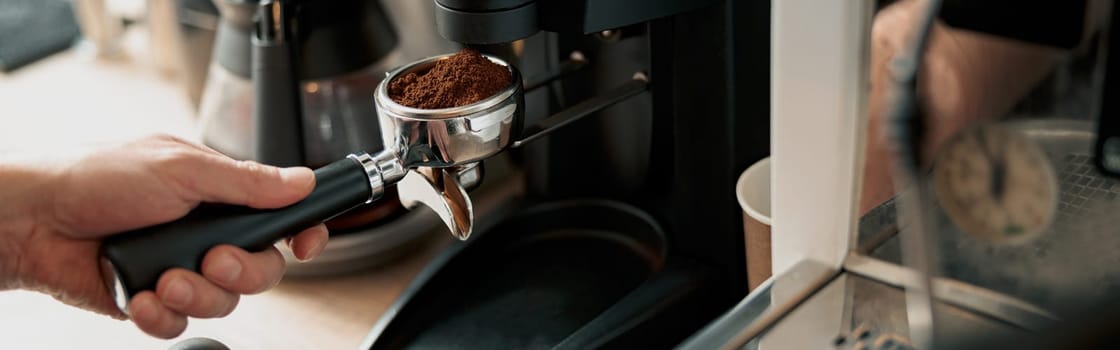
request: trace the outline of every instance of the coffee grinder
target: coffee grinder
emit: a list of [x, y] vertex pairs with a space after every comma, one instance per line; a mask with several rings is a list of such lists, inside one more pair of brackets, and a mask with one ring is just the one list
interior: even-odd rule
[[[773, 160], [773, 208], [775, 276], [679, 347], [683, 349], [1079, 349], [1116, 348], [1120, 271], [1112, 262], [1117, 259], [1120, 184], [1109, 145], [1115, 138], [1120, 34], [1120, 8], [1098, 1], [987, 3], [936, 0], [908, 2], [911, 21], [901, 21], [913, 31], [888, 61], [868, 60], [872, 48], [881, 48], [877, 29], [902, 27], [871, 25], [876, 1], [830, 2], [793, 0], [773, 2]], [[862, 164], [862, 159], [863, 141], [882, 136], [894, 146], [896, 196], [861, 216], [856, 216]], [[945, 116], [962, 113], [961, 109], [938, 111], [931, 107], [939, 96], [990, 103], [993, 86], [1024, 91], [1008, 95], [1006, 104], [964, 124], [927, 156], [920, 147], [931, 146], [933, 132], [921, 128], [946, 122]], [[984, 65], [1008, 67], [1005, 72], [964, 80], [954, 88], [928, 89], [926, 83], [953, 76], [952, 69], [931, 69], [947, 48], [957, 48]], [[868, 118], [868, 83], [890, 91], [883, 119]], [[871, 134], [867, 119], [882, 123], [886, 135]], [[888, 72], [887, 79], [870, 81], [868, 71]], [[1016, 65], [1042, 55], [1037, 64]], [[962, 159], [969, 162], [968, 170], [958, 172]], [[976, 65], [970, 72], [994, 70]], [[986, 203], [995, 203], [996, 210], [983, 210]], [[963, 201], [959, 194], [979, 194]]]
[[[525, 196], [476, 221], [475, 238], [454, 244], [429, 264], [373, 328], [361, 348], [663, 348], [675, 345], [747, 293], [741, 221], [733, 190], [738, 171], [769, 153], [769, 2], [650, 0], [565, 1], [553, 0], [436, 0], [436, 26], [443, 37], [500, 56], [519, 67], [525, 77], [525, 132], [510, 150], [525, 175]], [[566, 125], [542, 137], [533, 133], [562, 123]], [[566, 117], [587, 115], [568, 124]]]

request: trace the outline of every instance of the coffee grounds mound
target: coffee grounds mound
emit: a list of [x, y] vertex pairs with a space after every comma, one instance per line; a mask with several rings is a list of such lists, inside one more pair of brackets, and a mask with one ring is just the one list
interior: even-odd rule
[[410, 73], [399, 77], [390, 82], [388, 92], [390, 98], [402, 105], [423, 109], [438, 109], [456, 107], [471, 104], [492, 96], [504, 89], [510, 84], [511, 77], [508, 69], [491, 61], [473, 49], [465, 48], [449, 58], [438, 61], [431, 69], [420, 74]]

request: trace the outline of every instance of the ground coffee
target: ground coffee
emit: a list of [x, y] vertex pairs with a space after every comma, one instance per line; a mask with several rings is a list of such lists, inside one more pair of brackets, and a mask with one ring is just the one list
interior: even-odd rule
[[400, 104], [411, 107], [425, 109], [437, 109], [461, 106], [471, 104], [492, 96], [510, 85], [510, 71], [505, 67], [492, 62], [473, 49], [465, 48], [448, 59], [440, 60], [428, 72], [409, 73], [390, 82], [388, 91], [390, 98]]

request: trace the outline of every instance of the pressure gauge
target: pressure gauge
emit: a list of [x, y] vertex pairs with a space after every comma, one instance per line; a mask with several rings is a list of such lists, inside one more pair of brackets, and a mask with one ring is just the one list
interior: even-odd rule
[[1047, 228], [1055, 215], [1058, 193], [1054, 172], [1046, 155], [1033, 141], [1017, 131], [995, 124], [982, 124], [961, 131], [944, 144], [935, 160], [933, 175], [935, 193], [940, 204], [951, 220], [962, 230], [969, 234], [1000, 243], [1023, 242], [1036, 236]]

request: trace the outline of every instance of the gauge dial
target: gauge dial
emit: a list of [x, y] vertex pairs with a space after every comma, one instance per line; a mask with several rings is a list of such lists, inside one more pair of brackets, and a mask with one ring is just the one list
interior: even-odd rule
[[983, 124], [962, 131], [946, 142], [935, 160], [933, 175], [936, 197], [950, 218], [962, 231], [996, 242], [1021, 242], [1031, 239], [1048, 227], [1055, 214], [1058, 193], [1054, 172], [1044, 152], [1026, 136], [1009, 128], [993, 124]]

